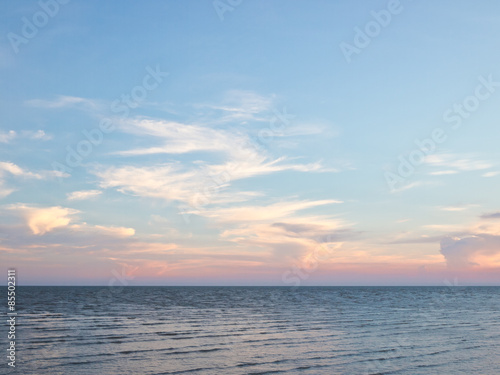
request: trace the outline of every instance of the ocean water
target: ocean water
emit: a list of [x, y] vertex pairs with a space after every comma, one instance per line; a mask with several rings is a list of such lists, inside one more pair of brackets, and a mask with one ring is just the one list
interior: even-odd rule
[[[500, 374], [500, 287], [301, 287], [296, 289], [281, 287], [17, 287], [18, 323], [16, 335], [16, 370], [11, 370], [3, 359], [1, 373], [36, 374], [278, 374], [496, 374]], [[1, 324], [1, 341], [6, 347], [7, 325]]]

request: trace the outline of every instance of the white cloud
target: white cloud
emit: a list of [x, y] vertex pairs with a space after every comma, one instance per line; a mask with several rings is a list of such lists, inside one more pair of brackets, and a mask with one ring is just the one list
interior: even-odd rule
[[164, 153], [171, 154], [181, 154], [201, 151], [222, 152], [227, 154], [231, 154], [235, 152], [237, 148], [242, 146], [248, 148], [248, 145], [243, 144], [248, 141], [243, 137], [237, 137], [224, 130], [216, 129], [194, 125], [187, 125], [175, 122], [161, 120], [143, 119], [133, 119], [121, 122], [122, 129], [127, 132], [143, 136], [151, 136], [164, 141], [163, 145], [155, 146], [142, 149], [136, 149], [118, 152], [117, 154], [124, 155], [143, 155]]
[[17, 134], [14, 130], [11, 130], [7, 132], [0, 131], [0, 143], [8, 143], [12, 140], [16, 138]]
[[14, 212], [22, 218], [32, 234], [40, 236], [58, 229], [64, 228], [66, 232], [74, 234], [79, 232], [90, 236], [101, 235], [110, 236], [116, 238], [129, 237], [135, 235], [135, 229], [126, 227], [98, 225], [90, 225], [84, 222], [79, 222], [75, 216], [79, 211], [71, 208], [58, 206], [40, 207], [32, 206], [20, 203], [8, 206], [7, 209]]
[[458, 172], [459, 171], [451, 170], [441, 170], [443, 171], [439, 171], [431, 172], [430, 175], [444, 175], [457, 174]]
[[409, 190], [414, 188], [417, 187], [424, 185], [424, 183], [420, 181], [414, 181], [416, 182], [407, 183], [407, 184], [400, 187], [401, 188], [393, 189], [392, 188], [391, 193], [397, 193], [403, 191]]
[[255, 162], [229, 163], [222, 165], [204, 166], [198, 169], [187, 169], [178, 163], [164, 164], [151, 167], [137, 167], [133, 166], [115, 167], [110, 167], [93, 172], [101, 179], [100, 186], [104, 188], [114, 188], [123, 193], [129, 193], [135, 195], [174, 201], [184, 202], [195, 206], [200, 204], [200, 200], [214, 203], [219, 200], [230, 201], [244, 201], [249, 198], [261, 195], [254, 192], [231, 192], [231, 196], [225, 195], [227, 199], [222, 199], [224, 195], [223, 190], [229, 186], [231, 182], [242, 179], [264, 174], [287, 170], [293, 170], [305, 172], [310, 171], [323, 171], [322, 167], [318, 164], [299, 165], [295, 164], [284, 164], [277, 161], [262, 163]]
[[41, 208], [19, 204], [8, 207], [18, 212], [25, 218], [27, 225], [33, 234], [38, 235], [42, 235], [48, 233], [56, 228], [68, 226], [72, 220], [71, 216], [79, 212], [73, 209], [57, 206]]
[[222, 104], [201, 104], [196, 106], [196, 107], [213, 111], [211, 117], [217, 119], [209, 121], [220, 123], [236, 122], [245, 123], [250, 120], [255, 121], [269, 121], [268, 116], [259, 115], [271, 110], [273, 105], [274, 99], [272, 96], [266, 97], [250, 91], [238, 90], [229, 90], [226, 94], [222, 101]]
[[42, 170], [38, 172], [33, 172], [26, 170], [11, 162], [0, 162], [0, 178], [5, 176], [7, 173], [14, 176], [21, 177], [39, 179], [44, 179], [56, 177], [67, 177], [68, 175], [58, 171], [50, 170]]
[[15, 191], [15, 189], [9, 188], [4, 186], [4, 182], [0, 180], [0, 198], [3, 198], [9, 195]]
[[467, 210], [474, 207], [477, 207], [478, 205], [473, 204], [470, 204], [466, 205], [448, 206], [442, 206], [438, 208], [443, 211], [448, 211], [455, 212]]
[[39, 99], [34, 99], [25, 101], [25, 104], [29, 106], [34, 107], [50, 109], [63, 108], [68, 107], [83, 106], [89, 108], [94, 108], [98, 106], [97, 102], [93, 100], [79, 97], [59, 95], [55, 99], [51, 100]]
[[43, 179], [55, 177], [67, 177], [68, 175], [63, 173], [59, 171], [53, 171], [45, 170], [37, 172], [37, 173], [26, 170], [11, 162], [0, 162], [0, 198], [4, 197], [10, 194], [16, 190], [5, 186], [5, 179], [11, 176], [18, 178], [28, 178], [40, 180]]
[[80, 191], [75, 191], [67, 194], [67, 199], [70, 200], [84, 200], [94, 198], [102, 194], [102, 191], [98, 190], [84, 190]]
[[19, 133], [13, 130], [7, 131], [9, 132], [4, 132], [0, 131], [0, 143], [8, 143], [13, 140], [17, 138], [26, 138], [34, 140], [42, 140], [44, 141], [52, 139], [52, 136], [47, 134], [42, 130], [33, 131], [29, 130], [25, 130]]
[[435, 171], [430, 173], [435, 175], [452, 174], [463, 172], [481, 170], [492, 168], [493, 164], [487, 161], [477, 159], [474, 155], [462, 155], [447, 153], [449, 154], [438, 154], [428, 155], [425, 159], [425, 163], [433, 167], [445, 168], [445, 170]]
[[52, 136], [47, 134], [42, 130], [39, 130], [35, 131], [23, 131], [22, 134], [24, 136], [34, 140], [42, 140], [44, 141], [49, 140], [53, 138]]
[[5, 171], [6, 172], [12, 175], [17, 176], [32, 178], [39, 179], [43, 179], [42, 174], [32, 172], [24, 170], [17, 165], [11, 162], [0, 162], [0, 176], [3, 176]]
[[142, 167], [128, 166], [101, 168], [95, 174], [101, 178], [101, 188], [116, 188], [120, 191], [144, 196], [174, 200], [190, 203], [197, 196], [216, 185], [216, 189], [220, 190], [228, 187], [233, 181], [283, 171], [318, 172], [332, 172], [337, 170], [324, 168], [319, 162], [304, 164], [296, 163], [284, 157], [272, 158], [264, 151], [254, 146], [248, 136], [240, 133], [234, 133], [224, 130], [159, 120], [143, 119], [133, 119], [122, 122], [122, 129], [133, 134], [151, 136], [163, 141], [164, 145], [118, 152], [122, 155], [137, 155], [162, 153], [179, 154], [204, 151], [217, 154], [214, 160], [219, 160], [215, 165], [202, 160], [191, 164], [169, 163]]
[[342, 203], [342, 201], [336, 200], [320, 200], [316, 201], [294, 201], [280, 202], [264, 206], [256, 206], [258, 205], [236, 207], [213, 209], [215, 210], [207, 210], [202, 212], [203, 216], [214, 218], [221, 222], [241, 222], [264, 221], [262, 222], [281, 220], [292, 216], [295, 212], [315, 207], [333, 204], [337, 204]]
[[424, 228], [439, 232], [455, 232], [453, 233], [459, 232], [463, 232], [465, 229], [463, 225], [453, 224], [434, 224], [430, 225], [425, 225], [423, 226]]
[[110, 235], [114, 237], [129, 237], [134, 235], [135, 233], [135, 229], [131, 228], [123, 227], [103, 226], [97, 225], [93, 227], [91, 227], [108, 235]]

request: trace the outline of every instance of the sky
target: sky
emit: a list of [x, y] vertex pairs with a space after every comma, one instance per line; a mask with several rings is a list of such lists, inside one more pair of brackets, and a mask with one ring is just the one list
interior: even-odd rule
[[495, 1], [306, 1], [264, 0], [112, 1], [43, 0], [3, 2], [0, 22], [0, 261], [4, 272], [15, 267], [20, 285], [270, 285], [293, 286], [322, 285], [500, 285], [500, 161], [498, 143], [500, 132], [500, 4]]

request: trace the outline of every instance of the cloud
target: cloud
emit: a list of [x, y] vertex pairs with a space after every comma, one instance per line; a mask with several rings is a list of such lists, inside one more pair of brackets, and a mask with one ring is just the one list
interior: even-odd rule
[[[94, 172], [101, 180], [100, 184], [101, 188], [115, 188], [122, 193], [171, 201], [183, 202], [195, 207], [208, 204], [236, 202], [242, 202], [259, 195], [260, 193], [240, 191], [236, 191], [226, 194], [219, 192], [228, 187], [230, 182], [238, 179], [250, 177], [259, 173], [271, 173], [272, 169], [265, 165], [259, 169], [255, 168], [251, 170], [239, 170], [231, 175], [224, 176], [222, 172], [218, 175], [214, 173], [210, 178], [209, 168], [187, 169], [179, 163], [172, 163], [146, 167], [125, 166], [121, 167], [110, 167], [98, 170]], [[218, 171], [212, 168], [211, 172]]]
[[67, 199], [70, 200], [84, 200], [94, 198], [102, 194], [102, 191], [98, 190], [84, 190], [80, 191], [75, 191], [67, 194]]
[[451, 268], [456, 268], [461, 269], [475, 266], [494, 267], [500, 266], [500, 236], [485, 234], [478, 234], [476, 235], [460, 238], [454, 238], [450, 237], [446, 238], [441, 241], [441, 252], [446, 259], [447, 265]]
[[52, 136], [47, 134], [42, 130], [38, 130], [36, 131], [24, 131], [23, 130], [22, 135], [30, 139], [37, 140], [42, 140], [44, 141], [49, 140], [53, 138]]
[[440, 175], [455, 174], [461, 172], [475, 171], [488, 169], [494, 166], [491, 162], [477, 159], [474, 155], [462, 155], [447, 153], [442, 154], [436, 154], [428, 155], [425, 159], [425, 163], [433, 167], [446, 169], [442, 170], [430, 172], [431, 175]]
[[222, 104], [198, 104], [194, 107], [204, 110], [208, 110], [208, 113], [202, 113], [201, 115], [210, 118], [209, 122], [215, 122], [220, 124], [229, 122], [244, 123], [248, 121], [269, 121], [271, 116], [261, 116], [262, 113], [270, 111], [273, 106], [274, 100], [274, 96], [263, 96], [251, 91], [239, 90], [231, 90], [227, 92], [222, 100]]
[[432, 243], [437, 243], [443, 239], [443, 235], [437, 236], [431, 236], [423, 235], [419, 237], [405, 238], [403, 238], [399, 239], [388, 242], [390, 244], [413, 244]]
[[464, 211], [474, 207], [476, 207], [478, 206], [473, 204], [470, 204], [466, 205], [449, 206], [445, 206], [439, 207], [440, 210], [445, 211], [455, 212]]
[[52, 136], [47, 134], [42, 130], [33, 131], [29, 130], [26, 130], [19, 133], [13, 130], [6, 132], [0, 132], [0, 143], [8, 143], [13, 140], [17, 138], [26, 138], [34, 140], [42, 140], [44, 141], [52, 139]]
[[43, 235], [57, 228], [68, 226], [72, 220], [71, 216], [77, 213], [79, 211], [68, 208], [57, 206], [41, 208], [29, 206], [22, 204], [9, 206], [9, 209], [19, 212], [24, 218], [27, 225], [33, 234], [38, 235]]
[[327, 219], [326, 224], [293, 223], [283, 222], [277, 222], [270, 225], [273, 227], [281, 228], [287, 236], [307, 238], [312, 239], [318, 242], [326, 243], [344, 241], [358, 235], [360, 233], [355, 233], [351, 228], [342, 228], [343, 224], [339, 221], [332, 225]]
[[456, 174], [459, 172], [455, 170], [441, 170], [443, 171], [439, 171], [431, 172], [430, 175], [445, 175]]
[[256, 205], [224, 208], [203, 211], [202, 215], [207, 217], [214, 218], [221, 222], [241, 222], [264, 221], [278, 220], [292, 216], [295, 212], [319, 206], [342, 203], [342, 201], [336, 200], [318, 200], [316, 201], [295, 201], [279, 202], [264, 206], [260, 206]]
[[495, 220], [490, 220], [500, 218], [500, 213], [496, 212], [480, 215], [480, 221], [468, 226], [450, 225], [442, 225], [428, 226], [448, 233], [444, 235], [441, 241], [441, 253], [445, 258], [449, 268], [458, 269], [464, 269], [478, 267], [485, 268], [500, 267], [500, 224]]
[[50, 100], [40, 99], [34, 99], [25, 101], [25, 105], [39, 108], [52, 109], [71, 107], [81, 107], [89, 109], [98, 107], [98, 103], [93, 100], [79, 97], [59, 95], [54, 99]]
[[6, 172], [9, 174], [16, 176], [26, 177], [30, 178], [41, 179], [43, 178], [41, 174], [35, 173], [30, 172], [22, 169], [22, 168], [15, 164], [11, 162], [0, 162], [0, 176], [3, 176]]
[[5, 181], [8, 177], [23, 178], [28, 178], [40, 180], [48, 178], [57, 177], [68, 177], [68, 174], [63, 173], [59, 171], [55, 171], [45, 170], [37, 172], [37, 173], [26, 170], [11, 162], [0, 162], [0, 199], [10, 194], [16, 190], [5, 186], [6, 185]]
[[4, 182], [0, 180], [0, 198], [3, 198], [9, 195], [15, 191], [15, 189], [9, 188], [5, 186], [4, 187]]
[[12, 140], [16, 138], [17, 134], [14, 130], [11, 130], [7, 132], [0, 131], [0, 143], [8, 143]]
[[26, 170], [11, 162], [0, 162], [0, 178], [5, 176], [7, 174], [13, 175], [13, 176], [30, 178], [39, 179], [43, 179], [55, 177], [66, 177], [67, 175], [58, 171], [48, 170], [43, 170], [36, 173]]
[[180, 154], [203, 151], [222, 152], [227, 154], [231, 154], [235, 152], [236, 147], [246, 140], [238, 138], [226, 131], [213, 129], [196, 125], [188, 125], [170, 121], [147, 119], [132, 119], [125, 121], [121, 121], [121, 129], [134, 135], [148, 136], [163, 140], [163, 145], [117, 152], [117, 154], [126, 156], [156, 154], [166, 153], [167, 154]]
[[462, 232], [462, 234], [466, 230], [464, 226], [459, 224], [434, 224], [430, 225], [424, 225], [423, 228], [433, 230], [439, 232], [454, 232], [452, 233]]
[[[114, 151], [115, 155], [134, 157], [162, 154], [177, 155], [186, 155], [181, 161], [164, 163], [111, 166], [98, 166], [92, 173], [99, 177], [101, 188], [114, 188], [123, 193], [186, 203], [192, 207], [234, 201], [242, 202], [259, 193], [227, 191], [235, 181], [284, 171], [311, 172], [338, 172], [338, 169], [327, 168], [319, 161], [304, 163], [297, 162], [298, 158], [274, 157], [260, 145], [255, 142], [244, 129], [215, 127], [211, 127], [201, 121], [191, 124], [150, 118], [138, 117], [118, 120], [117, 124], [121, 130], [150, 142], [146, 147], [136, 147], [126, 150]], [[219, 111], [232, 118], [247, 119], [255, 119], [258, 114], [271, 109], [273, 100], [251, 92], [234, 91], [229, 93], [220, 106], [203, 104], [198, 107]], [[199, 158], [201, 153], [203, 160], [189, 160], [190, 156]], [[295, 129], [296, 134], [304, 134], [301, 130]], [[315, 129], [311, 132], [317, 134], [319, 130]]]
[[344, 241], [354, 238], [356, 234], [348, 228], [346, 223], [340, 220], [332, 220], [326, 217], [309, 217], [300, 216], [288, 217], [285, 222], [281, 221], [277, 222], [270, 221], [266, 222], [252, 222], [248, 223], [240, 222], [233, 224], [227, 222], [227, 227], [234, 227], [221, 233], [221, 239], [233, 242], [239, 247], [264, 251], [267, 256], [268, 262], [289, 263], [307, 256], [312, 252], [333, 246], [337, 249], [341, 247]]
[[163, 143], [155, 146], [115, 152], [116, 155], [129, 156], [160, 154], [185, 154], [199, 152], [207, 152], [216, 154], [225, 158], [226, 163], [215, 166], [214, 169], [230, 169], [235, 172], [247, 169], [251, 167], [261, 169], [262, 173], [257, 170], [256, 174], [272, 172], [278, 170], [290, 169], [303, 170], [307, 169], [324, 170], [319, 163], [315, 163], [307, 165], [299, 164], [283, 166], [279, 163], [289, 160], [285, 157], [277, 158], [271, 158], [262, 147], [255, 142], [247, 135], [240, 132], [233, 132], [222, 129], [217, 129], [196, 125], [190, 125], [168, 121], [152, 119], [132, 119], [121, 122], [121, 128], [126, 132], [139, 136], [150, 137]]
[[[142, 167], [130, 166], [99, 168], [93, 173], [101, 179], [100, 186], [104, 188], [114, 188], [123, 193], [130, 193], [135, 195], [184, 202], [195, 206], [194, 201], [200, 200], [214, 202], [217, 198], [213, 192], [218, 192], [229, 187], [233, 181], [287, 170], [303, 172], [321, 172], [332, 171], [325, 168], [319, 163], [300, 164], [287, 162], [285, 158], [271, 160], [266, 156], [258, 155], [255, 151], [240, 149], [232, 153], [234, 158], [221, 164], [214, 164], [198, 163], [199, 166], [185, 165], [178, 163], [166, 163], [153, 166], [146, 166]], [[235, 200], [240, 200], [244, 197], [250, 197], [253, 193], [245, 192], [233, 192]]]
[[167, 200], [175, 200], [184, 201], [189, 200], [191, 194], [197, 190], [199, 182], [196, 171], [184, 171], [179, 164], [174, 163], [172, 164], [164, 164], [152, 167], [136, 167], [132, 166], [116, 167], [111, 167], [94, 173], [101, 179], [100, 187], [107, 188], [116, 188], [123, 193], [130, 193], [134, 195], [156, 198], [161, 198]]
[[497, 176], [499, 173], [500, 175], [500, 171], [493, 171], [485, 173], [481, 176], [484, 177], [488, 177], [486, 178]]
[[79, 221], [75, 215], [81, 213], [80, 211], [72, 208], [58, 206], [40, 207], [32, 206], [21, 203], [6, 206], [6, 209], [15, 215], [22, 218], [26, 226], [32, 234], [39, 236], [44, 235], [57, 229], [65, 229], [65, 231], [60, 231], [61, 239], [72, 237], [82, 234], [88, 239], [89, 237], [104, 236], [117, 238], [135, 236], [135, 229], [126, 227], [99, 225], [92, 225]]
[[400, 187], [401, 188], [396, 188], [391, 190], [391, 193], [396, 193], [412, 189], [416, 187], [422, 186], [425, 184], [421, 181], [413, 181], [415, 182], [407, 183], [407, 184]]
[[305, 211], [312, 208], [342, 203], [337, 200], [297, 201], [290, 200], [286, 202], [279, 202], [267, 205], [248, 205], [239, 207], [219, 208], [202, 211], [200, 215], [210, 218], [223, 225], [225, 229], [220, 235], [220, 239], [236, 243], [240, 248], [253, 249], [266, 252], [269, 262], [293, 261], [317, 250], [323, 244], [334, 244], [340, 247], [343, 241], [355, 235], [349, 228], [350, 224], [342, 220], [323, 215], [319, 216], [307, 215]]
[[500, 212], [493, 212], [495, 213], [484, 214], [480, 216], [483, 219], [500, 219]]
[[107, 235], [109, 235], [113, 237], [129, 237], [135, 235], [135, 229], [132, 228], [122, 227], [106, 226], [96, 225], [92, 227], [89, 228], [91, 229], [95, 229]]

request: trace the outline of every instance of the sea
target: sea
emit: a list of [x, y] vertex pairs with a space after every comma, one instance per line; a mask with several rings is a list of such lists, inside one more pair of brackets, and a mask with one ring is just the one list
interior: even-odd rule
[[355, 374], [484, 374], [498, 375], [500, 371], [500, 287], [261, 287], [20, 287], [16, 291], [16, 368], [8, 366], [7, 322], [0, 329], [3, 357], [0, 369], [1, 374], [191, 374], [231, 374], [312, 374], [316, 375]]

